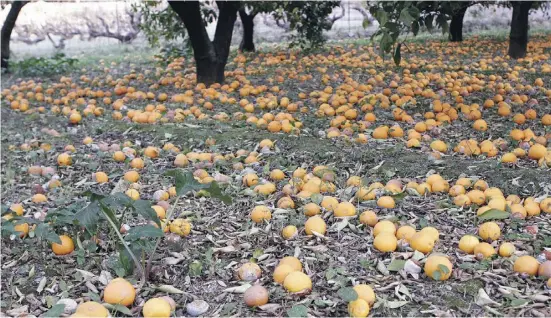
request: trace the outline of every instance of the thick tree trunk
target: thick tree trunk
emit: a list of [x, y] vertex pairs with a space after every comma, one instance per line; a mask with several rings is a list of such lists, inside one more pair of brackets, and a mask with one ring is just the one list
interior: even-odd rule
[[243, 28], [243, 37], [241, 43], [240, 41], [239, 50], [243, 52], [255, 52], [255, 47], [253, 38], [254, 28], [254, 21], [255, 13], [247, 14], [244, 8], [241, 8], [239, 11], [240, 18], [242, 22]]
[[450, 41], [455, 42], [459, 42], [463, 40], [463, 22], [466, 11], [468, 7], [466, 6], [462, 8], [453, 14], [450, 25], [449, 35], [450, 37]]
[[197, 82], [209, 85], [215, 83], [222, 83], [224, 80], [224, 69], [228, 59], [231, 40], [239, 3], [235, 2], [231, 2], [217, 1], [219, 12], [214, 39], [211, 43], [201, 15], [199, 2], [195, 1], [169, 1], [170, 6], [178, 15], [183, 22], [189, 35], [196, 63]]
[[513, 8], [510, 33], [508, 55], [512, 58], [516, 59], [525, 57], [527, 51], [529, 20], [528, 21], [529, 11], [532, 5], [532, 1], [512, 1]]
[[16, 1], [11, 3], [11, 7], [9, 12], [3, 25], [1, 31], [1, 49], [1, 69], [8, 69], [9, 60], [10, 54], [10, 38], [18, 16], [22, 8], [27, 2], [25, 1]]

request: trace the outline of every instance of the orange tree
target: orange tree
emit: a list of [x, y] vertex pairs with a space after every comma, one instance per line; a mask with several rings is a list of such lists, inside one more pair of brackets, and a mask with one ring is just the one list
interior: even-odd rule
[[[18, 16], [20, 12], [23, 7], [29, 1], [14, 1], [12, 3], [1, 30], [1, 50], [1, 68], [8, 70], [8, 62], [10, 55], [10, 38]], [[4, 8], [4, 6], [1, 7]]]
[[[415, 37], [422, 26], [431, 32], [434, 27], [442, 29], [443, 34], [449, 34], [450, 41], [462, 41], [463, 19], [467, 8], [479, 2], [425, 1], [395, 1], [391, 2], [383, 1], [378, 1], [370, 6], [370, 13], [379, 21], [379, 28], [373, 36], [378, 38], [381, 54], [392, 53], [395, 62], [399, 64], [401, 57], [401, 47], [403, 42], [398, 42], [398, 37], [402, 34], [412, 33]], [[530, 10], [546, 6], [546, 3], [533, 1], [511, 1], [502, 3], [486, 2], [480, 2], [485, 6], [496, 4], [513, 8], [511, 22], [508, 55], [513, 58], [523, 58], [526, 54], [528, 39], [528, 18]]]
[[[211, 42], [206, 29], [206, 25], [201, 12], [201, 4], [197, 2], [169, 1], [169, 5], [180, 18], [185, 26], [193, 50], [196, 66], [197, 81], [209, 85], [213, 83], [222, 83], [224, 79], [224, 70], [228, 59], [233, 30], [238, 11], [246, 4], [262, 11], [276, 10], [276, 14], [284, 13], [290, 24], [290, 29], [297, 31], [292, 43], [306, 48], [319, 46], [324, 43], [323, 30], [329, 29], [326, 18], [331, 12], [333, 8], [339, 5], [338, 1], [321, 2], [315, 1], [304, 1], [300, 2], [286, 1], [275, 2], [269, 5], [261, 3], [248, 2], [216, 1], [218, 9], [217, 23], [214, 38]], [[250, 41], [252, 38], [252, 32], [247, 37]], [[250, 22], [248, 29], [252, 31]]]

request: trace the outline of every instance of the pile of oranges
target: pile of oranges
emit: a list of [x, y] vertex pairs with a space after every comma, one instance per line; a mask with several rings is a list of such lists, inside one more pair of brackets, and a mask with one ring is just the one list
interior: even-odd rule
[[[11, 111], [58, 121], [58, 116], [72, 128], [109, 121], [125, 121], [138, 131], [148, 125], [206, 124], [243, 126], [298, 138], [306, 135], [349, 146], [362, 151], [372, 151], [371, 145], [407, 146], [403, 151], [426, 151], [434, 160], [456, 156], [496, 158], [505, 166], [524, 164], [546, 173], [551, 164], [551, 114], [547, 107], [551, 97], [548, 37], [534, 42], [532, 55], [513, 63], [486, 49], [474, 53], [471, 47], [428, 43], [430, 47], [454, 57], [446, 59], [428, 52], [426, 47], [412, 43], [411, 48], [426, 55], [403, 61], [400, 69], [392, 67], [392, 61], [383, 61], [371, 47], [334, 46], [330, 53], [302, 55], [293, 51], [237, 55], [228, 67], [226, 83], [207, 87], [188, 75], [183, 58], [174, 61], [166, 67], [121, 73], [104, 72], [96, 76], [62, 76], [57, 82], [20, 81], [2, 90], [3, 102]], [[15, 225], [13, 239], [29, 244], [39, 223], [59, 204], [57, 198], [75, 198], [83, 187], [122, 192], [134, 200], [150, 200], [167, 239], [175, 237], [184, 241], [210, 235], [212, 229], [203, 227], [202, 220], [184, 213], [170, 217], [177, 194], [173, 183], [161, 174], [168, 168], [186, 169], [201, 185], [216, 182], [231, 195], [242, 200], [236, 223], [268, 234], [269, 241], [287, 247], [336, 241], [344, 230], [359, 233], [370, 258], [405, 258], [409, 271], [426, 274], [421, 279], [440, 281], [457, 280], [457, 269], [465, 259], [482, 263], [500, 259], [510, 265], [505, 271], [526, 278], [543, 277], [551, 289], [551, 251], [517, 243], [512, 234], [523, 231], [538, 241], [538, 222], [548, 222], [551, 215], [551, 198], [548, 194], [508, 193], [478, 177], [463, 176], [453, 180], [437, 173], [409, 178], [368, 178], [330, 163], [294, 162], [293, 169], [270, 161], [278, 151], [272, 137], [245, 149], [221, 151], [211, 137], [192, 150], [169, 141], [142, 145], [138, 142], [105, 143], [90, 135], [79, 141], [62, 145], [55, 139], [40, 143], [32, 139], [7, 149], [25, 156], [37, 153], [15, 178], [29, 183], [16, 199], [12, 193], [3, 222], [34, 218]], [[309, 267], [310, 259], [298, 255], [274, 258], [269, 266], [250, 258], [238, 267], [234, 276], [243, 284], [252, 284], [242, 295], [245, 305], [259, 308], [275, 297], [274, 290], [293, 298], [308, 297], [326, 282], [318, 278], [320, 267]], [[102, 293], [104, 303], [128, 307], [141, 306], [144, 317], [170, 317], [178, 306], [171, 297], [150, 297], [141, 304], [130, 281], [117, 277], [104, 286]], [[372, 285], [352, 283], [357, 299], [346, 302], [349, 315], [365, 318], [378, 300]], [[450, 230], [448, 224], [422, 222], [417, 214], [431, 216], [436, 200], [447, 203], [443, 213], [455, 213], [465, 220], [467, 229]], [[72, 258], [81, 241], [76, 232], [65, 230], [51, 246], [51, 252], [61, 259]], [[106, 317], [110, 314], [101, 303], [84, 300], [72, 315]], [[209, 199], [196, 192], [186, 203], [202, 204]], [[424, 202], [431, 210], [411, 211], [411, 202]], [[123, 236], [140, 221], [130, 220], [119, 229]], [[477, 56], [459, 66], [456, 57], [473, 56]], [[262, 278], [262, 271], [270, 271], [273, 282]], [[71, 179], [77, 173], [84, 179], [78, 182]]]

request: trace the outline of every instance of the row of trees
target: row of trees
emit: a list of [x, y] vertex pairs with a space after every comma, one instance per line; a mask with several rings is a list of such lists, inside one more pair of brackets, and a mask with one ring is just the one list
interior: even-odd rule
[[[330, 29], [335, 21], [344, 16], [344, 6], [340, 14], [330, 16], [333, 9], [341, 5], [339, 1], [201, 1], [168, 1], [168, 7], [158, 11], [158, 2], [146, 2], [134, 7], [143, 21], [140, 26], [153, 46], [163, 39], [187, 38], [193, 51], [197, 72], [197, 80], [208, 84], [224, 81], [224, 69], [228, 59], [233, 30], [238, 14], [242, 23], [243, 33], [240, 50], [245, 51], [255, 51], [253, 37], [255, 16], [261, 13], [272, 15], [277, 24], [294, 32], [291, 44], [305, 48], [321, 46], [324, 42], [323, 31]], [[450, 41], [463, 41], [463, 20], [466, 10], [471, 6], [480, 2], [483, 6], [499, 5], [512, 7], [509, 54], [513, 58], [525, 57], [528, 40], [528, 15], [530, 9], [541, 7], [543, 3], [534, 1], [483, 2], [469, 1], [465, 2], [445, 1], [377, 1], [369, 3], [370, 14], [379, 22], [379, 28], [372, 38], [378, 42], [381, 54], [391, 53], [397, 63], [400, 62], [402, 44], [399, 40], [400, 35], [411, 33], [415, 36], [421, 28], [431, 31], [435, 28], [440, 28], [444, 34], [449, 34]], [[6, 68], [9, 57], [9, 41], [17, 16], [26, 2], [13, 2], [2, 29], [2, 68]], [[211, 41], [206, 30], [206, 25], [216, 20], [215, 38]], [[364, 25], [370, 23], [370, 18], [362, 8], [355, 6], [365, 17]]]
[[380, 27], [374, 36], [379, 36], [379, 43], [382, 53], [391, 53], [398, 64], [400, 60], [402, 42], [398, 41], [399, 34], [410, 33], [416, 36], [422, 26], [430, 31], [435, 27], [440, 28], [444, 34], [448, 33], [451, 41], [463, 41], [463, 20], [467, 9], [471, 6], [478, 4], [486, 7], [493, 5], [505, 6], [512, 8], [508, 54], [511, 58], [517, 59], [526, 56], [527, 49], [529, 24], [528, 20], [530, 9], [547, 8], [548, 3], [535, 1], [483, 2], [469, 1], [465, 2], [441, 1], [397, 1], [391, 2], [379, 1], [374, 5], [370, 7], [370, 11], [379, 23]]

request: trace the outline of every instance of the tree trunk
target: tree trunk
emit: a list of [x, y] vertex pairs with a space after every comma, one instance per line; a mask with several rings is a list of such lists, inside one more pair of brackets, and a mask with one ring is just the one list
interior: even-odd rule
[[200, 3], [197, 1], [169, 1], [170, 6], [178, 15], [183, 22], [189, 35], [194, 54], [196, 65], [197, 83], [204, 83], [208, 86], [214, 83], [223, 83], [224, 79], [224, 70], [228, 58], [233, 30], [237, 14], [238, 2], [233, 2], [217, 1], [219, 11], [214, 40], [211, 42], [205, 27], [200, 10]]
[[450, 41], [455, 42], [459, 42], [463, 40], [463, 35], [462, 37], [463, 29], [463, 22], [466, 11], [468, 7], [465, 7], [458, 10], [458, 11], [453, 14], [450, 25], [449, 35]]
[[8, 69], [9, 60], [10, 54], [10, 38], [18, 16], [22, 8], [27, 2], [25, 1], [16, 1], [11, 3], [11, 7], [9, 12], [3, 25], [1, 31], [1, 69]]
[[512, 1], [513, 9], [511, 23], [510, 35], [509, 44], [508, 55], [512, 58], [518, 59], [526, 56], [528, 39], [528, 31], [529, 25], [528, 21], [529, 11], [532, 5], [532, 1]]
[[247, 14], [244, 8], [241, 8], [239, 11], [240, 18], [242, 22], [243, 28], [243, 37], [241, 42], [239, 46], [239, 50], [243, 52], [255, 52], [255, 47], [253, 38], [254, 28], [254, 21], [255, 13]]

